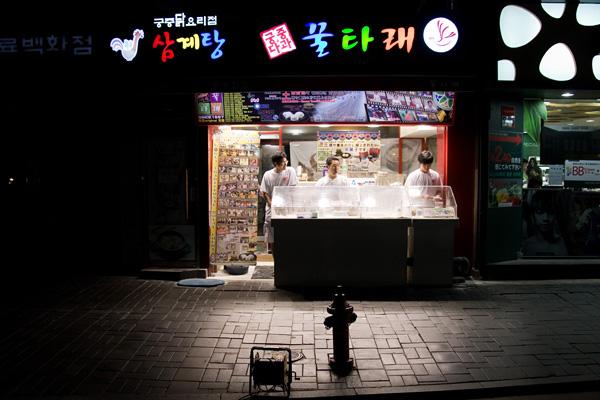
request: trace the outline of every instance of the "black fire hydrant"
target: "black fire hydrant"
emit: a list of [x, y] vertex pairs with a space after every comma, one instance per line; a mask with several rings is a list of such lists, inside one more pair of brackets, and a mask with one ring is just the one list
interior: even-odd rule
[[353, 359], [349, 357], [349, 325], [357, 320], [357, 316], [353, 311], [353, 307], [348, 304], [345, 299], [345, 295], [342, 291], [342, 286], [338, 285], [334, 297], [333, 301], [329, 307], [328, 305], [327, 312], [332, 315], [325, 319], [324, 324], [327, 329], [333, 328], [333, 349], [334, 347], [333, 357], [329, 357], [329, 364], [333, 371], [339, 374], [345, 374], [351, 372], [353, 365]]

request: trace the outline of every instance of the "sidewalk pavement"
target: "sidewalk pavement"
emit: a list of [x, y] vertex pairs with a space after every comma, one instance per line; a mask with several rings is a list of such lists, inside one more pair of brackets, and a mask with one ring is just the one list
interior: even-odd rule
[[109, 398], [240, 399], [249, 393], [249, 350], [254, 346], [288, 347], [305, 355], [292, 366], [298, 378], [291, 383], [291, 398], [314, 398], [351, 396], [421, 398], [429, 393], [444, 399], [459, 392], [467, 398], [491, 393], [508, 394], [507, 388], [529, 388], [539, 385], [587, 385], [600, 382], [600, 280], [520, 281], [491, 282], [469, 281], [450, 288], [408, 289], [382, 299], [348, 298], [359, 318], [350, 327], [350, 355], [355, 361], [355, 369], [347, 376], [335, 376], [328, 365], [328, 353], [333, 353], [332, 333], [322, 325], [332, 298], [307, 298], [301, 294], [275, 289], [272, 280], [231, 281], [213, 288], [178, 287], [175, 282], [144, 280], [133, 277], [79, 277], [44, 287], [21, 287], [4, 296], [0, 340], [0, 398], [46, 397], [51, 398]]

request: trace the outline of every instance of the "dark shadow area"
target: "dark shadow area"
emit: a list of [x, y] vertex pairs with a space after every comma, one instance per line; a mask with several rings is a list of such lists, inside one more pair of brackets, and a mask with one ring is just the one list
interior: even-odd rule
[[498, 263], [493, 264], [488, 267], [483, 277], [484, 280], [539, 280], [600, 278], [600, 258], [555, 258], [551, 259], [537, 258], [529, 258], [526, 260], [517, 260]]
[[[475, 300], [484, 298], [480, 288], [472, 281], [469, 279], [461, 283], [454, 284], [450, 287], [437, 287], [431, 286], [409, 287], [388, 287], [366, 288], [344, 287], [343, 290], [348, 301], [365, 301], [369, 300], [378, 301], [424, 301], [428, 300], [443, 301]], [[326, 287], [322, 288], [278, 288], [288, 292], [302, 295], [307, 300], [315, 301], [332, 300], [335, 289], [334, 287]]]

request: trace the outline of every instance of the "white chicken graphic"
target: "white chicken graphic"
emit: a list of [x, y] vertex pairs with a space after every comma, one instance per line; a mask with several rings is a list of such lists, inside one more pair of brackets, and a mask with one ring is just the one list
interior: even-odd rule
[[123, 58], [128, 61], [132, 61], [137, 54], [138, 48], [138, 43], [140, 39], [144, 38], [144, 34], [143, 30], [139, 29], [135, 29], [133, 33], [133, 39], [131, 40], [128, 39], [122, 40], [119, 38], [113, 38], [110, 43], [112, 50], [116, 52], [120, 51]]

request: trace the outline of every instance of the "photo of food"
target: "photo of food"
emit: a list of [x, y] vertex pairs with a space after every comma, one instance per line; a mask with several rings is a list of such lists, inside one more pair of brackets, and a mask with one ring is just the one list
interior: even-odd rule
[[401, 122], [399, 111], [398, 111], [394, 109], [386, 109], [385, 111], [386, 117], [388, 122]]
[[383, 122], [387, 121], [386, 112], [381, 108], [376, 106], [370, 105], [366, 105], [369, 121], [374, 122]]
[[421, 98], [414, 96], [410, 96], [406, 98], [409, 99], [408, 107], [411, 108], [413, 108], [417, 110], [423, 110], [423, 104], [421, 100]]
[[400, 116], [403, 122], [416, 122], [417, 120], [417, 118], [415, 112], [410, 110], [400, 110]]
[[428, 113], [422, 111], [418, 111], [415, 113], [418, 121], [421, 122], [425, 122], [429, 121], [429, 117]]
[[386, 94], [386, 92], [382, 91], [366, 91], [367, 103], [373, 103], [386, 105], [388, 104], [388, 100]]
[[396, 107], [400, 107], [404, 108], [407, 107], [407, 102], [405, 97], [403, 93], [401, 92], [387, 92], [388, 105]]

